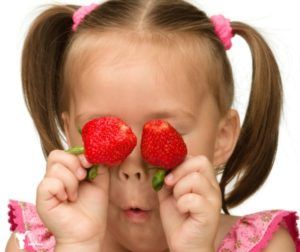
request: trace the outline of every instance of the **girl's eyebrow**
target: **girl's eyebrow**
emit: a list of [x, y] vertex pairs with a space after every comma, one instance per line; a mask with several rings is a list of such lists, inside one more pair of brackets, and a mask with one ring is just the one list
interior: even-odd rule
[[148, 117], [151, 118], [166, 118], [177, 117], [181, 115], [184, 116], [191, 118], [191, 119], [196, 120], [196, 119], [193, 113], [187, 110], [181, 108], [179, 109], [175, 109], [167, 111], [161, 111], [150, 113]]
[[[187, 110], [180, 108], [179, 109], [175, 109], [166, 111], [167, 110], [152, 112], [148, 114], [147, 118], [151, 119], [155, 118], [159, 119], [160, 118], [172, 118], [177, 117], [181, 115], [187, 117], [192, 120], [194, 121], [196, 120], [195, 115], [191, 112]], [[75, 122], [77, 123], [81, 123], [81, 120], [90, 120], [93, 118], [108, 116], [115, 116], [110, 113], [95, 113], [91, 114], [87, 113], [83, 113], [75, 116]]]

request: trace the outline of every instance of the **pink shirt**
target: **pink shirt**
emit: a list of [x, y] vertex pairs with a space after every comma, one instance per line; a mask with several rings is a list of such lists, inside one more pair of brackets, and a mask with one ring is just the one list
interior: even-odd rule
[[[299, 232], [297, 226], [297, 221], [298, 217], [296, 211], [278, 210], [268, 210], [249, 214], [239, 218], [226, 235], [219, 247], [217, 251], [220, 252], [256, 252], [261, 251], [267, 246], [273, 235], [278, 229], [281, 226], [287, 229], [295, 243], [296, 251], [300, 252], [300, 245]], [[9, 209], [9, 216], [10, 230], [21, 235], [20, 241], [24, 245], [20, 248], [30, 252], [54, 252], [55, 244], [55, 238], [43, 224], [37, 213], [35, 205], [25, 202], [10, 200], [8, 205]]]

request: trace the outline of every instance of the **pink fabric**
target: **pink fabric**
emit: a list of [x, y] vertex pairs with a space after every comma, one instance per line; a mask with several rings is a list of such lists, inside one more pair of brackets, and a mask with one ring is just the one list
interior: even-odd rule
[[51, 233], [44, 225], [39, 217], [35, 206], [32, 204], [20, 201], [10, 200], [8, 205], [9, 209], [8, 216], [9, 216], [10, 230], [14, 232], [20, 233], [25, 235], [24, 240], [24, 250], [31, 252], [54, 252], [55, 242], [55, 238]]
[[[231, 229], [226, 235], [219, 247], [217, 251], [220, 252], [256, 252], [261, 251], [267, 246], [273, 235], [278, 229], [281, 226], [287, 229], [295, 243], [296, 251], [300, 252], [300, 246], [299, 233], [296, 222], [298, 218], [297, 213], [293, 211], [279, 210], [267, 210], [243, 216], [238, 219]], [[9, 209], [8, 216], [10, 225], [10, 230], [14, 232], [25, 234], [24, 243], [25, 241], [25, 250], [31, 252], [54, 252], [55, 242], [55, 238], [47, 228], [43, 224], [39, 217], [35, 206], [32, 204], [20, 201], [10, 200], [8, 205]]]
[[91, 4], [87, 6], [82, 6], [77, 10], [74, 12], [73, 17], [73, 23], [72, 30], [75, 31], [77, 30], [77, 28], [82, 21], [85, 17], [85, 16], [89, 14], [101, 4], [91, 3], [93, 4]]
[[289, 232], [295, 243], [296, 251], [300, 252], [300, 246], [299, 233], [297, 227], [297, 221], [298, 217], [296, 212], [283, 210], [271, 210], [267, 211], [263, 211], [247, 215], [239, 218], [225, 237], [222, 242], [218, 249], [218, 252], [256, 252], [261, 251], [267, 246], [273, 235], [279, 228], [281, 226], [285, 227]]
[[231, 40], [234, 35], [233, 32], [230, 22], [230, 20], [226, 18], [222, 15], [212, 15], [210, 19], [214, 26], [214, 29], [216, 34], [222, 42], [226, 50], [230, 49], [232, 47], [232, 43]]

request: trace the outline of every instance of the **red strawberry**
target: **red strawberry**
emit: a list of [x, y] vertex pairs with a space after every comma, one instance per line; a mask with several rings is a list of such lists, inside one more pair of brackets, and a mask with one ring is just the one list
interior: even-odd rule
[[169, 171], [177, 166], [184, 161], [187, 154], [187, 148], [185, 143], [181, 135], [177, 132], [175, 128], [171, 126], [168, 122], [158, 119], [147, 122], [144, 126], [142, 135], [141, 146], [141, 153], [144, 160], [150, 164], [156, 166], [160, 168], [154, 177], [152, 181], [153, 188], [157, 191], [160, 190], [163, 185], [165, 176]]
[[101, 164], [109, 166], [114, 166], [118, 165], [123, 162], [126, 158], [132, 151], [136, 145], [137, 141], [136, 137], [130, 128], [121, 119], [114, 117], [103, 117], [92, 120], [86, 123], [82, 129], [82, 138], [84, 143], [85, 151], [85, 155], [88, 161], [93, 164]]
[[92, 164], [97, 165], [102, 164], [110, 167], [119, 165], [123, 162], [132, 151], [135, 147], [137, 143], [137, 139], [130, 127], [126, 125], [126, 123], [119, 118], [115, 117], [100, 117], [92, 120], [86, 123], [83, 127], [81, 132], [82, 134], [82, 139], [84, 144], [84, 148], [80, 147], [82, 151], [78, 151], [78, 146], [76, 152], [76, 147], [68, 151], [68, 152], [76, 154], [84, 153], [87, 160]]

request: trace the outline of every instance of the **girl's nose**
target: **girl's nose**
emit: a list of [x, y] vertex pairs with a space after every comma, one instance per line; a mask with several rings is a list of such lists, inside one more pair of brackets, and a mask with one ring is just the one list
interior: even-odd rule
[[139, 146], [138, 145], [129, 156], [123, 162], [120, 166], [119, 169], [118, 174], [119, 178], [123, 181], [131, 180], [135, 180], [141, 182], [145, 182], [147, 179], [147, 174], [144, 161], [142, 160], [139, 148]]
[[141, 182], [146, 180], [146, 175], [142, 168], [134, 167], [136, 166], [132, 165], [130, 166], [125, 168], [121, 168], [119, 171], [119, 176], [122, 181], [132, 180], [136, 180]]

